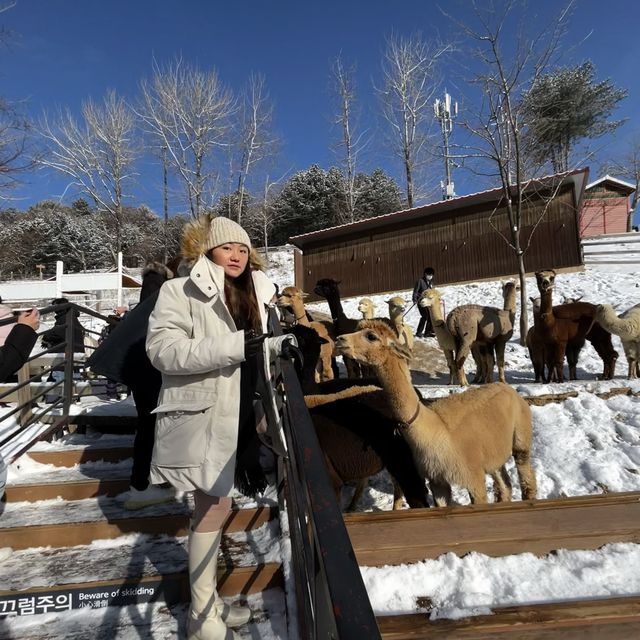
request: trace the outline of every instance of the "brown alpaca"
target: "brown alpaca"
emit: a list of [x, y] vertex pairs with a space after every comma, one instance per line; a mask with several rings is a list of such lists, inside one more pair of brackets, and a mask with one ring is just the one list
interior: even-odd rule
[[334, 375], [332, 367], [332, 359], [334, 347], [334, 341], [330, 334], [330, 330], [326, 323], [315, 321], [310, 321], [304, 306], [304, 298], [306, 294], [299, 288], [294, 286], [290, 286], [284, 288], [278, 297], [277, 304], [278, 307], [287, 311], [294, 317], [296, 322], [304, 326], [308, 326], [315, 330], [318, 335], [326, 341], [320, 348], [320, 356], [316, 365], [316, 382], [319, 382], [333, 379]]
[[336, 351], [357, 359], [375, 368], [393, 413], [407, 442], [411, 448], [418, 471], [431, 481], [433, 494], [439, 506], [450, 503], [450, 485], [458, 485], [467, 489], [474, 504], [487, 502], [485, 474], [490, 474], [493, 479], [496, 500], [511, 500], [511, 488], [505, 464], [512, 454], [518, 471], [523, 500], [534, 498], [536, 493], [536, 480], [530, 461], [532, 434], [532, 416], [528, 405], [509, 385], [496, 383], [438, 400], [429, 407], [423, 405], [412, 386], [408, 364], [409, 351], [398, 343], [397, 337], [387, 325], [375, 320], [362, 322], [363, 329], [355, 333], [339, 336], [336, 341]]
[[540, 315], [534, 319], [535, 338], [545, 344], [545, 361], [551, 369], [547, 381], [564, 382], [563, 368], [565, 353], [569, 367], [569, 380], [577, 379], [576, 369], [579, 353], [588, 338], [603, 361], [603, 378], [611, 379], [614, 373], [616, 360], [618, 355], [611, 344], [611, 335], [596, 322], [596, 305], [584, 302], [578, 302], [556, 306], [552, 306], [552, 292], [555, 285], [555, 270], [536, 271], [536, 281], [541, 297]]
[[[347, 317], [343, 310], [338, 286], [340, 282], [330, 278], [318, 279], [313, 291], [318, 295], [324, 297], [328, 302], [332, 318], [335, 336], [339, 335], [343, 333], [348, 333], [356, 330], [358, 325], [359, 320], [354, 319]], [[348, 377], [364, 377], [362, 370], [358, 363], [347, 357], [343, 356], [343, 358]]]

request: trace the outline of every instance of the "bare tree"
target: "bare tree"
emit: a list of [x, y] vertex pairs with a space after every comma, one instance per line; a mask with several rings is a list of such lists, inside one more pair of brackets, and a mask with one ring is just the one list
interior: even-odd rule
[[340, 141], [338, 145], [341, 155], [341, 164], [343, 168], [345, 181], [345, 198], [347, 218], [346, 222], [353, 222], [355, 218], [355, 213], [358, 196], [355, 180], [356, 176], [358, 157], [368, 143], [366, 136], [366, 131], [358, 132], [358, 115], [356, 101], [355, 65], [345, 68], [340, 55], [332, 63], [330, 73], [330, 87], [336, 99], [337, 105], [337, 113], [333, 121], [334, 126], [340, 129]]
[[609, 173], [626, 179], [634, 185], [635, 189], [632, 196], [631, 206], [627, 220], [627, 233], [633, 230], [633, 220], [637, 207], [640, 196], [640, 134], [635, 134], [627, 145], [627, 150], [619, 161], [607, 163], [603, 166], [603, 173]]
[[[474, 0], [472, 4], [478, 26], [473, 28], [458, 22], [469, 40], [475, 45], [475, 58], [482, 64], [482, 71], [471, 81], [479, 88], [482, 101], [474, 123], [462, 123], [478, 143], [467, 146], [466, 155], [481, 160], [489, 175], [497, 179], [503, 194], [499, 206], [504, 208], [508, 222], [508, 231], [496, 225], [498, 207], [490, 217], [489, 223], [513, 251], [517, 264], [521, 295], [520, 334], [523, 345], [528, 329], [525, 255], [536, 229], [542, 221], [551, 202], [557, 193], [563, 181], [538, 183], [536, 179], [537, 167], [526, 154], [523, 143], [525, 127], [522, 116], [522, 95], [547, 69], [558, 52], [559, 43], [564, 32], [571, 3], [560, 14], [550, 27], [528, 39], [522, 24], [514, 26], [512, 20], [517, 0], [510, 0], [505, 3], [483, 3], [482, 9]], [[528, 236], [522, 238], [521, 231], [524, 211], [529, 197], [541, 197], [544, 193], [544, 204], [541, 213]], [[509, 41], [514, 41], [513, 50], [507, 50], [506, 46]]]
[[261, 237], [264, 246], [265, 258], [268, 264], [269, 258], [269, 237], [273, 227], [286, 221], [286, 213], [274, 205], [273, 196], [273, 190], [284, 180], [288, 171], [278, 179], [271, 181], [268, 175], [266, 176], [260, 201], [256, 201], [254, 205], [250, 208], [246, 223], [248, 228], [252, 235]]
[[273, 116], [273, 106], [266, 88], [266, 80], [262, 74], [251, 74], [242, 100], [240, 124], [240, 166], [237, 185], [238, 199], [236, 216], [237, 222], [241, 225], [242, 219], [243, 202], [247, 179], [252, 168], [262, 160], [276, 152], [279, 142], [272, 132]]
[[45, 113], [39, 131], [48, 143], [49, 153], [39, 161], [42, 165], [60, 172], [72, 179], [67, 188], [73, 186], [91, 198], [98, 208], [106, 212], [114, 224], [115, 236], [114, 260], [122, 247], [123, 206], [125, 186], [134, 180], [133, 166], [140, 152], [135, 141], [135, 118], [123, 99], [118, 97], [114, 91], [109, 91], [101, 106], [90, 100], [81, 105], [82, 122], [78, 122], [69, 110], [61, 111], [53, 123]]
[[388, 40], [382, 64], [382, 87], [377, 90], [381, 99], [382, 113], [391, 130], [391, 143], [393, 151], [401, 160], [405, 176], [408, 208], [413, 207], [417, 196], [416, 174], [419, 168], [423, 167], [430, 157], [427, 148], [429, 137], [429, 127], [433, 120], [432, 99], [438, 87], [437, 76], [437, 65], [444, 54], [452, 47], [438, 43], [430, 44], [424, 41], [419, 34], [408, 38], [392, 35]]
[[216, 152], [227, 147], [232, 115], [236, 108], [232, 92], [221, 83], [215, 70], [206, 72], [178, 60], [163, 69], [155, 66], [152, 78], [141, 83], [142, 102], [136, 113], [142, 120], [145, 130], [157, 138], [157, 147], [166, 149], [167, 161], [173, 172], [179, 178], [186, 195], [186, 200], [192, 217], [196, 218], [211, 204], [217, 176], [214, 166]]

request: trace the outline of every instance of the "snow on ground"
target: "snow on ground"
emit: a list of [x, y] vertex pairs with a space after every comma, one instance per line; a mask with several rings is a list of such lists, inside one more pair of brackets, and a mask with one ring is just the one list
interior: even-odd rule
[[[580, 598], [640, 594], [640, 544], [610, 544], [595, 551], [560, 551], [541, 558], [528, 553], [495, 559], [475, 552], [459, 558], [453, 554], [409, 565], [361, 568], [376, 615], [419, 611], [417, 598], [431, 600], [430, 616], [451, 618], [488, 613], [493, 606], [544, 602]], [[616, 395], [606, 400], [593, 395], [614, 387], [629, 386], [638, 393], [640, 383], [626, 381], [627, 366], [619, 339], [614, 336], [614, 346], [620, 353], [613, 382], [596, 380], [603, 364], [588, 343], [582, 351], [578, 366], [579, 381], [546, 385], [534, 385], [532, 368], [526, 349], [519, 345], [518, 328], [506, 351], [507, 380], [525, 396], [579, 390], [578, 396], [559, 403], [532, 407], [534, 422], [533, 462], [538, 480], [538, 498], [545, 498], [640, 490], [640, 397]], [[56, 637], [83, 638], [87, 628], [96, 629], [93, 638], [176, 638], [176, 629], [184, 625], [185, 607], [168, 609], [158, 604], [116, 610], [79, 610], [62, 616], [31, 616], [0, 623], [0, 637], [41, 637], [38, 630], [45, 623]], [[610, 270], [593, 265], [581, 272], [557, 274], [554, 300], [559, 302], [562, 296], [581, 297], [587, 302], [616, 304], [619, 312], [640, 303], [639, 269], [628, 265]], [[277, 591], [249, 598], [252, 608], [269, 610], [269, 620], [263, 617], [242, 631], [243, 637], [270, 639], [286, 638], [282, 593]], [[463, 302], [502, 306], [500, 283], [493, 281], [440, 287], [447, 312]], [[392, 486], [384, 471], [371, 479], [358, 507], [362, 510], [389, 510], [392, 502]], [[291, 250], [272, 253], [269, 275], [281, 288], [294, 283]], [[371, 296], [378, 315], [387, 315], [386, 299], [401, 294], [410, 305], [411, 289]], [[462, 390], [433, 383], [420, 385], [421, 393], [430, 398]], [[26, 462], [21, 470], [13, 469], [10, 476], [26, 483], [30, 474], [51, 471]], [[358, 317], [358, 297], [343, 299], [344, 310], [349, 317]], [[415, 330], [420, 315], [414, 307], [405, 318]], [[453, 498], [461, 504], [469, 503], [466, 492], [456, 489]], [[533, 278], [528, 279], [528, 296], [538, 295]], [[329, 312], [327, 303], [315, 303], [309, 308]], [[518, 498], [513, 463], [508, 466]], [[104, 412], [115, 412], [116, 407], [102, 403]], [[69, 444], [82, 445], [80, 437], [70, 437]], [[108, 503], [108, 512], [117, 513], [117, 505]], [[23, 521], [18, 512], [10, 509], [12, 518]], [[82, 401], [95, 405], [102, 404], [94, 398]], [[141, 625], [151, 622], [151, 629], [143, 632]], [[58, 509], [56, 502], [51, 500], [48, 508]], [[66, 517], [75, 517], [60, 506]], [[60, 446], [53, 443], [39, 448]]]

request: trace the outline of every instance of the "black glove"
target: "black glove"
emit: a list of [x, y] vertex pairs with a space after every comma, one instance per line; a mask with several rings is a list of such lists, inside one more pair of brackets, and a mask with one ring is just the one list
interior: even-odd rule
[[255, 357], [263, 348], [263, 344], [267, 336], [267, 333], [256, 336], [252, 333], [247, 333], [244, 345], [244, 354], [245, 360]]

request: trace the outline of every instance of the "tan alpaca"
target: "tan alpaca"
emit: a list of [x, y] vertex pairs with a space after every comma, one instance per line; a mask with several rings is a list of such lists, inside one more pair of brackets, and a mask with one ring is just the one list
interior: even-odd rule
[[373, 319], [375, 314], [375, 309], [374, 304], [372, 300], [368, 298], [362, 298], [359, 302], [358, 307], [358, 311], [362, 314], [362, 318], [366, 320]]
[[406, 303], [402, 297], [395, 296], [386, 301], [389, 307], [389, 317], [394, 328], [400, 340], [400, 343], [406, 346], [411, 350], [413, 350], [414, 338], [412, 330], [404, 321], [404, 314]]
[[334, 341], [330, 334], [330, 328], [326, 322], [309, 321], [304, 305], [304, 298], [306, 294], [298, 287], [290, 286], [283, 289], [277, 300], [277, 306], [293, 315], [296, 323], [313, 328], [321, 338], [328, 341], [320, 346], [320, 356], [316, 367], [315, 382], [320, 382], [333, 379], [334, 375], [331, 363], [334, 347]]
[[535, 498], [536, 493], [536, 480], [530, 461], [532, 434], [532, 416], [528, 405], [509, 385], [498, 383], [488, 385], [436, 401], [429, 408], [423, 405], [412, 386], [408, 364], [410, 352], [400, 344], [393, 331], [381, 321], [362, 321], [363, 328], [357, 332], [339, 336], [336, 341], [336, 351], [374, 367], [402, 433], [412, 450], [415, 462], [421, 474], [430, 479], [436, 503], [440, 506], [451, 501], [450, 485], [458, 485], [467, 489], [474, 504], [487, 502], [485, 474], [490, 474], [494, 482], [495, 500], [511, 500], [511, 487], [504, 464], [513, 455], [518, 472], [523, 499]]
[[464, 363], [476, 341], [482, 343], [486, 346], [485, 357], [489, 359], [487, 363], [485, 381], [492, 382], [493, 354], [494, 348], [498, 367], [499, 380], [505, 383], [504, 356], [506, 343], [512, 337], [515, 319], [517, 286], [512, 282], [508, 282], [503, 285], [504, 309], [472, 304], [458, 306], [449, 313], [446, 321], [448, 329], [456, 341], [456, 352], [455, 356], [457, 373], [460, 384], [464, 385], [468, 384], [464, 370]]

